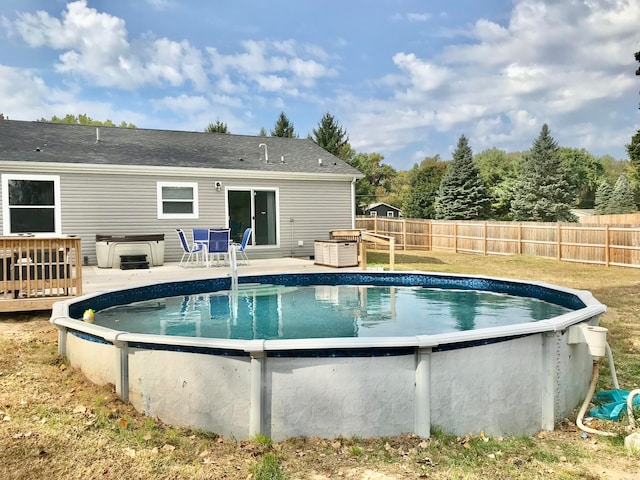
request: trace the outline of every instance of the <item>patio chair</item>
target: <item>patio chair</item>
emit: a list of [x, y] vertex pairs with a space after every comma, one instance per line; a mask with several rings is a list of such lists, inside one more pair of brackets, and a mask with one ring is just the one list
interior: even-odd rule
[[209, 229], [208, 236], [208, 252], [207, 265], [210, 266], [212, 257], [215, 255], [218, 267], [220, 264], [220, 256], [227, 256], [228, 261], [228, 257], [230, 242], [230, 229]]
[[203, 252], [203, 244], [199, 243], [195, 243], [190, 247], [185, 234], [182, 229], [175, 229], [179, 237], [181, 245], [183, 249], [183, 254], [179, 264], [180, 267], [184, 267], [188, 266], [191, 262], [194, 255], [196, 256], [196, 261], [199, 254]]
[[250, 227], [245, 229], [242, 240], [240, 244], [234, 243], [233, 245], [236, 250], [239, 259], [244, 258], [244, 262], [243, 265], [249, 265], [249, 260], [245, 250], [252, 233], [252, 229]]
[[193, 242], [195, 243], [199, 243], [203, 245], [203, 250], [207, 250], [208, 239], [209, 240], [208, 236], [209, 228], [192, 228]]

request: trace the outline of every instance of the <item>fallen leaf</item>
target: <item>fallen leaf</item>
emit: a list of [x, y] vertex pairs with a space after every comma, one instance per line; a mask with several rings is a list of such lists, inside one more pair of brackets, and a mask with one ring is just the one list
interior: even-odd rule
[[136, 454], [136, 451], [133, 449], [126, 447], [128, 448], [123, 448], [123, 452], [128, 456], [132, 458], [135, 458]]
[[119, 424], [121, 427], [126, 429], [127, 427], [127, 422], [124, 418], [120, 418], [119, 420]]
[[143, 438], [143, 440], [147, 441], [151, 440], [152, 436], [151, 433], [147, 433]]
[[86, 413], [87, 409], [86, 407], [82, 405], [78, 405], [73, 411], [74, 414], [79, 413], [83, 414]]
[[172, 445], [168, 444], [165, 444], [162, 448], [163, 451], [174, 451], [176, 447]]

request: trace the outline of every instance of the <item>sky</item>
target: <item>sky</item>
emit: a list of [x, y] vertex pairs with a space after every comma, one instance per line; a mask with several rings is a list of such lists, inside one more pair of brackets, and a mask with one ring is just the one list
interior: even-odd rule
[[302, 139], [312, 133], [327, 112], [344, 128], [355, 152], [382, 154], [386, 164], [405, 171], [426, 157], [450, 159], [460, 136], [465, 134], [475, 154], [494, 147], [510, 152], [528, 150], [545, 122], [560, 146], [583, 148], [596, 155], [627, 159], [625, 146], [640, 127], [640, 84], [634, 52], [640, 51], [640, 0], [305, 0], [287, 0], [218, 2], [201, 0], [0, 0], [0, 112], [15, 121], [85, 114], [96, 120], [133, 123], [139, 128], [202, 131], [211, 123], [224, 122], [231, 134], [258, 135], [262, 127], [269, 133], [283, 111]]

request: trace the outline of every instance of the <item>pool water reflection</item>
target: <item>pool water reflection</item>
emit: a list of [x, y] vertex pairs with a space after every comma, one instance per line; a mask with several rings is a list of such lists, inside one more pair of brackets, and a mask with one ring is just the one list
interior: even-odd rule
[[549, 319], [570, 312], [568, 308], [537, 299], [483, 291], [413, 287], [358, 286], [344, 285], [288, 286], [264, 285], [241, 285], [238, 293], [225, 291], [161, 298], [109, 308], [98, 312], [95, 321], [97, 325], [129, 332], [178, 336], [252, 340], [352, 337], [378, 337], [428, 335], [503, 326]]

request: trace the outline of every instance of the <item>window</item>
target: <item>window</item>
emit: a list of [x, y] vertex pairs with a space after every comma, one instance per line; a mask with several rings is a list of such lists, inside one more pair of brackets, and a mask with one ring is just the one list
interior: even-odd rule
[[193, 218], [198, 218], [198, 183], [158, 182], [157, 186], [158, 210], [158, 218], [162, 219]]
[[387, 212], [387, 217], [394, 217], [394, 211], [390, 211], [392, 210], [388, 211]]
[[377, 216], [377, 211], [373, 210], [372, 210], [368, 213], [370, 213], [370, 216], [374, 217]]
[[3, 227], [4, 234], [35, 233], [48, 233], [61, 234], [60, 194], [60, 182], [58, 176], [31, 175], [2, 175]]
[[274, 189], [230, 188], [227, 191], [227, 201], [229, 224], [231, 231], [231, 237], [234, 242], [240, 243], [245, 229], [251, 227], [253, 231], [250, 240], [250, 246], [277, 246], [279, 242], [278, 237], [278, 191]]

